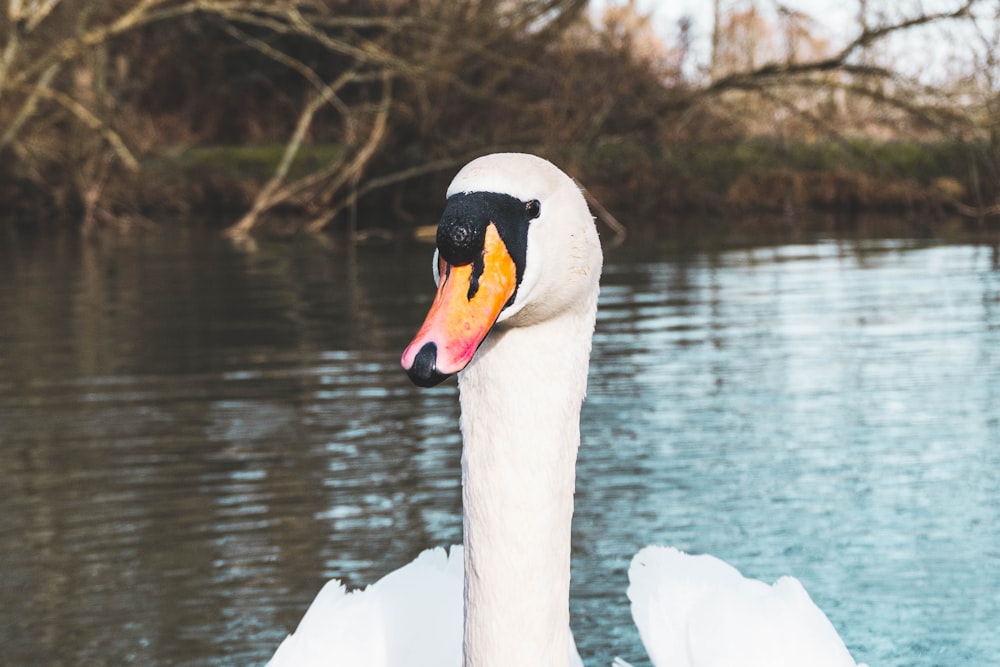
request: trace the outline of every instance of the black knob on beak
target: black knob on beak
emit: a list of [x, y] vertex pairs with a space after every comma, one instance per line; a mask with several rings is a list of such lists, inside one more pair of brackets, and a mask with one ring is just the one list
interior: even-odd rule
[[477, 219], [468, 215], [463, 215], [464, 211], [446, 212], [438, 226], [436, 241], [440, 256], [448, 263], [454, 266], [466, 265], [474, 261], [483, 251], [486, 227], [485, 220]]

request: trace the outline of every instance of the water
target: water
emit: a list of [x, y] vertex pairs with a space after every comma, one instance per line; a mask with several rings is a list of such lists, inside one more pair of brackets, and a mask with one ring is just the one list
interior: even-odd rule
[[[172, 234], [121, 239], [5, 239], [0, 242], [0, 634], [6, 665], [243, 665], [263, 663], [328, 576], [358, 587], [405, 563], [424, 547], [461, 541], [458, 412], [454, 382], [430, 391], [413, 389], [398, 367], [398, 355], [420, 321], [431, 297], [428, 247], [362, 249], [357, 255], [304, 242], [243, 251], [204, 236]], [[660, 543], [721, 556], [755, 578], [795, 574], [830, 617], [856, 658], [874, 665], [983, 665], [1000, 663], [1000, 319], [1000, 273], [996, 252], [984, 247], [830, 242], [672, 258], [623, 248], [608, 257], [583, 428], [574, 541], [572, 614], [575, 636], [588, 665], [608, 664], [615, 654], [643, 663], [624, 595], [629, 558], [643, 544]]]

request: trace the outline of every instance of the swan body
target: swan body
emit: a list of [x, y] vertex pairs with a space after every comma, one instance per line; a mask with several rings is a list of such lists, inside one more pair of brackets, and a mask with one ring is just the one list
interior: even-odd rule
[[[464, 559], [462, 545], [454, 545], [447, 551], [440, 547], [426, 550], [409, 563], [391, 572], [366, 588], [348, 592], [340, 580], [334, 579], [325, 584], [311, 604], [294, 632], [285, 637], [266, 667], [327, 667], [345, 665], [371, 667], [460, 667], [462, 660]], [[582, 661], [570, 636], [570, 667], [582, 667]]]
[[[360, 593], [347, 594], [337, 581], [324, 588], [295, 633], [282, 644], [270, 665], [352, 664], [487, 667], [546, 667], [581, 664], [569, 628], [570, 537], [581, 405], [584, 398], [603, 256], [592, 217], [578, 186], [554, 165], [536, 156], [507, 153], [480, 157], [462, 168], [453, 180], [439, 227], [433, 267], [438, 290], [425, 322], [402, 355], [402, 365], [415, 384], [430, 387], [457, 373], [461, 406], [464, 549], [429, 552]], [[631, 571], [633, 612], [656, 665], [753, 665], [740, 657], [726, 664], [724, 653], [712, 653], [712, 662], [668, 662], [691, 648], [671, 648], [675, 640], [685, 640], [683, 621], [663, 611], [672, 606], [674, 593], [658, 582], [671, 560], [658, 551], [642, 551]], [[714, 594], [730, 627], [741, 628], [737, 615], [754, 607], [732, 592], [763, 587], [735, 582], [727, 570], [729, 592]], [[702, 637], [718, 640], [704, 605], [699, 608], [708, 625], [692, 625]], [[779, 594], [808, 599], [802, 587], [782, 583]], [[695, 588], [681, 586], [681, 598], [692, 598]], [[432, 638], [428, 654], [421, 653], [422, 639]], [[842, 663], [801, 661], [796, 665], [836, 665]], [[321, 657], [316, 663], [288, 655]], [[665, 623], [668, 631], [662, 638], [656, 627]]]

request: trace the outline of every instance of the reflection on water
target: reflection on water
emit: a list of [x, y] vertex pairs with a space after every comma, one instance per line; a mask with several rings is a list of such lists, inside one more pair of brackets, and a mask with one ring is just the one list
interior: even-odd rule
[[[455, 383], [428, 392], [410, 387], [396, 360], [432, 297], [428, 248], [363, 249], [356, 255], [302, 243], [246, 253], [198, 236], [86, 242], [63, 238], [0, 243], [0, 551], [0, 622], [6, 665], [242, 665], [262, 663], [296, 621], [325, 578], [336, 576], [358, 586], [411, 559], [421, 548], [460, 541], [459, 442]], [[720, 555], [754, 577], [796, 574], [828, 613], [856, 657], [876, 665], [982, 665], [1000, 653], [1000, 285], [995, 256], [987, 248], [879, 243], [856, 246], [830, 242], [664, 260], [618, 251], [608, 259], [583, 428], [574, 537], [573, 625], [587, 664], [608, 664], [613, 654], [642, 660], [624, 596], [628, 559], [642, 544], [661, 543]]]

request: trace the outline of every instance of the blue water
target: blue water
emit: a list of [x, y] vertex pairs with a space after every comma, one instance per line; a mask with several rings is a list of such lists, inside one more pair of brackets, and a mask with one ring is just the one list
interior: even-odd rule
[[[91, 239], [20, 239], [0, 246], [0, 555], [0, 634], [6, 665], [242, 665], [263, 663], [328, 576], [361, 586], [414, 557], [422, 548], [461, 541], [458, 409], [454, 383], [429, 391], [414, 389], [398, 368], [398, 356], [430, 303], [429, 247], [345, 250], [301, 242], [247, 250], [207, 237], [165, 235]], [[1000, 665], [1000, 260], [991, 248], [881, 241], [821, 243], [680, 256], [633, 248], [616, 249], [607, 258], [579, 461], [571, 611], [574, 632], [587, 665], [607, 665], [615, 654], [645, 665], [624, 594], [629, 559], [643, 544], [658, 543], [721, 556], [746, 574], [766, 580], [795, 574], [827, 613], [857, 660], [875, 665]]]
[[[606, 273], [580, 470], [578, 520], [578, 542], [590, 561], [616, 563], [623, 544], [664, 543], [721, 556], [749, 575], [771, 581], [785, 573], [797, 575], [838, 628], [855, 658], [876, 665], [1000, 665], [1000, 364], [1000, 280], [995, 253], [970, 247], [909, 248], [906, 244], [883, 243], [860, 254], [851, 246], [828, 243], [731, 253], [679, 263], [611, 264]], [[583, 615], [599, 612], [600, 602], [576, 600]], [[582, 579], [593, 566], [583, 561], [576, 568]], [[615, 486], [588, 482], [615, 476]]]

